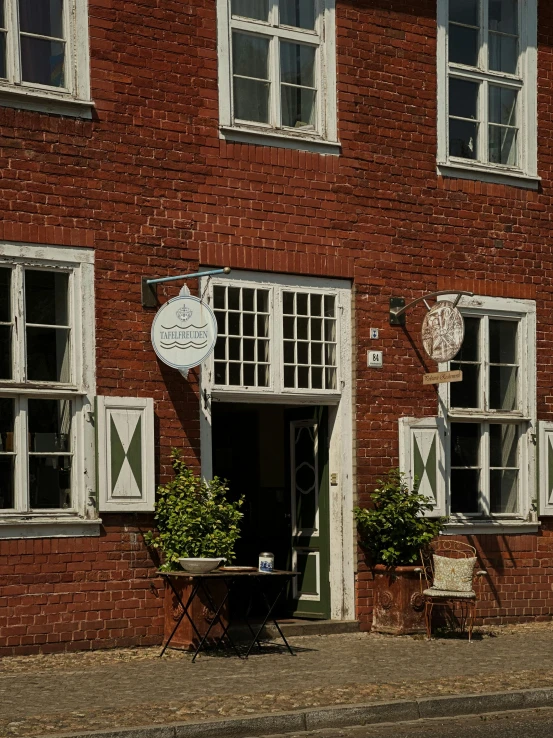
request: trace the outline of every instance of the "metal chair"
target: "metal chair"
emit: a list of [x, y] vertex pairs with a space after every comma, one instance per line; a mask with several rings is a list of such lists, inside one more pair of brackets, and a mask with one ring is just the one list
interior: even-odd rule
[[[431, 640], [432, 614], [433, 608], [437, 606], [453, 608], [457, 604], [461, 609], [461, 630], [464, 632], [468, 617], [468, 629], [469, 643], [472, 639], [472, 635], [477, 602], [480, 595], [482, 577], [487, 575], [487, 571], [481, 570], [475, 571], [477, 562], [476, 549], [470, 545], [450, 538], [440, 538], [435, 541], [432, 546], [421, 552], [422, 567], [416, 570], [419, 574], [421, 591], [425, 604], [425, 619], [427, 638]], [[440, 580], [436, 579], [436, 562], [441, 569], [442, 577], [444, 567], [450, 570], [448, 578]], [[452, 563], [451, 568], [447, 562], [434, 560], [434, 556], [450, 559]], [[466, 565], [457, 565], [452, 562], [466, 559]], [[459, 582], [459, 569], [463, 569], [463, 583]], [[444, 581], [448, 583], [444, 588]], [[472, 563], [467, 560], [474, 559]]]

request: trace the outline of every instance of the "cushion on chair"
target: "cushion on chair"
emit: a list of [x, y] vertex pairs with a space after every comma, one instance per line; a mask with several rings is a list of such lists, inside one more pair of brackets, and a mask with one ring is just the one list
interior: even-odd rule
[[436, 590], [459, 593], [470, 593], [473, 589], [473, 574], [477, 559], [476, 557], [456, 559], [433, 554], [434, 572], [434, 577], [432, 589]]
[[438, 589], [433, 587], [428, 589], [424, 590], [423, 595], [436, 598], [460, 598], [467, 599], [476, 598], [476, 593], [473, 591], [466, 591], [444, 590]]

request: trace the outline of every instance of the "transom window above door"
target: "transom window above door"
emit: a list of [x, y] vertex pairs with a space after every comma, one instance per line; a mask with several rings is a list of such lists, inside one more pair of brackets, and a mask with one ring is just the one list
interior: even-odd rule
[[438, 114], [439, 118], [438, 163], [462, 168], [536, 177], [536, 0], [438, 0], [439, 41], [438, 46]]
[[259, 282], [238, 278], [215, 280], [211, 288], [210, 300], [217, 319], [218, 337], [213, 356], [208, 363], [212, 386], [251, 393], [261, 390], [275, 393], [340, 394], [340, 356], [344, 341], [349, 342], [349, 288], [344, 288], [344, 282], [336, 280], [336, 288], [331, 287], [333, 280], [299, 279], [296, 286], [293, 279], [272, 275], [272, 284], [263, 279]]
[[220, 41], [220, 97], [221, 125], [268, 134], [276, 132], [287, 137], [336, 140], [335, 85], [335, 65], [333, 45], [328, 42], [329, 34], [334, 34], [333, 21], [333, 4], [324, 0], [218, 0]]

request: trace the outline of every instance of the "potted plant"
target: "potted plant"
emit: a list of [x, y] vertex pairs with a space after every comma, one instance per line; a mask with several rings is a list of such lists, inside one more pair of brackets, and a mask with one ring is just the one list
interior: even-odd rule
[[[243, 503], [243, 496], [234, 501], [228, 499], [228, 488], [225, 482], [217, 477], [207, 481], [195, 474], [181, 458], [178, 450], [172, 449], [171, 456], [174, 478], [166, 484], [158, 486], [155, 510], [156, 530], [145, 534], [146, 544], [162, 553], [160, 571], [184, 571], [178, 561], [185, 558], [187, 570], [194, 570], [194, 560], [200, 565], [208, 560], [233, 561], [235, 546], [240, 534], [239, 524], [243, 515], [240, 509]], [[204, 634], [215, 614], [207, 596], [201, 589], [192, 605], [191, 617], [200, 633]], [[180, 613], [180, 606], [172, 589], [166, 585], [165, 596], [165, 639], [171, 633]], [[190, 648], [197, 639], [188, 619], [184, 618], [171, 643], [178, 647]], [[192, 580], [185, 577], [173, 579], [173, 585], [177, 590], [182, 601], [186, 602], [191, 592]], [[222, 582], [211, 581], [209, 585], [209, 591], [214, 604], [218, 606], [224, 596], [225, 591]], [[210, 633], [214, 636], [221, 635], [221, 624], [216, 624]]]
[[418, 482], [411, 491], [398, 469], [390, 470], [385, 480], [379, 480], [377, 489], [371, 495], [372, 506], [368, 508], [354, 508], [354, 515], [357, 525], [360, 543], [366, 553], [373, 572], [374, 588], [373, 622], [372, 629], [382, 633], [403, 634], [424, 631], [424, 603], [420, 588], [420, 552], [431, 544], [432, 540], [440, 534], [446, 519], [425, 517], [425, 513], [433, 511], [433, 506], [428, 498], [418, 492]]

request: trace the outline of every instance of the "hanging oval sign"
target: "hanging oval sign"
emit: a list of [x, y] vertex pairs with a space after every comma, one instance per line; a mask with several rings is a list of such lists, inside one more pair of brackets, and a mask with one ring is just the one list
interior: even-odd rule
[[449, 301], [444, 300], [436, 303], [425, 316], [422, 326], [422, 340], [425, 351], [431, 358], [438, 362], [445, 362], [453, 359], [460, 350], [464, 337], [464, 320], [459, 310]]
[[211, 308], [196, 297], [187, 295], [175, 297], [162, 306], [155, 316], [151, 330], [151, 338], [153, 347], [160, 360], [171, 367], [181, 370], [189, 369], [199, 365], [213, 352], [217, 338], [217, 324], [215, 316]]

